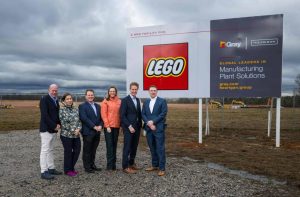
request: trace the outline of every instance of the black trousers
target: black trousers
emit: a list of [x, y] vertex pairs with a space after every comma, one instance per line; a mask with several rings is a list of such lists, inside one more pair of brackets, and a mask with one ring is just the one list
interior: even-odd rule
[[82, 157], [84, 168], [87, 170], [91, 169], [95, 164], [95, 159], [96, 151], [100, 141], [100, 133], [98, 133], [94, 135], [83, 135], [83, 153]]
[[107, 164], [107, 169], [110, 170], [115, 170], [116, 168], [116, 155], [118, 140], [119, 132], [119, 128], [111, 128], [111, 132], [109, 133], [108, 133], [106, 128], [104, 129], [105, 133], [106, 148]]
[[124, 145], [123, 150], [122, 165], [123, 169], [125, 169], [134, 164], [135, 164], [135, 159], [138, 145], [140, 136], [140, 128], [138, 129], [136, 129], [135, 133], [130, 133], [129, 129], [127, 128], [123, 128], [124, 138]]
[[75, 169], [74, 170], [75, 165], [78, 160], [81, 149], [81, 142], [79, 137], [77, 138], [71, 138], [65, 137], [61, 135], [60, 138], [62, 142], [64, 149], [64, 171], [65, 173], [69, 171], [74, 171]]

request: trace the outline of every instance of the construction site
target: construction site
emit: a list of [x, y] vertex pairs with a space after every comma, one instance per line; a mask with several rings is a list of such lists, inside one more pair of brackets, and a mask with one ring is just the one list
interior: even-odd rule
[[[268, 108], [275, 107], [274, 100], [274, 98], [253, 98], [233, 99], [227, 98], [226, 100], [224, 99], [209, 99], [209, 108], [214, 109], [224, 108], [225, 109], [230, 109], [249, 108]], [[286, 98], [281, 104], [282, 107], [299, 107], [300, 100], [300, 96], [295, 96], [291, 97], [286, 97]], [[289, 101], [292, 100], [292, 103]]]

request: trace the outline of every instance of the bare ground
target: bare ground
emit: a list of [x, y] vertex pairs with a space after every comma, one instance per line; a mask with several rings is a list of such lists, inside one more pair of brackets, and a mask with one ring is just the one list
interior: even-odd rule
[[[194, 159], [196, 163], [205, 163], [205, 165], [210, 162], [220, 164], [221, 166], [220, 170], [232, 174], [232, 170], [239, 170], [247, 172], [253, 175], [262, 175], [283, 184], [286, 192], [284, 196], [295, 196], [291, 195], [300, 191], [300, 123], [299, 119], [300, 115], [300, 109], [290, 109], [286, 108], [282, 109], [281, 118], [281, 148], [275, 148], [275, 133], [274, 129], [275, 123], [275, 113], [273, 110], [273, 118], [271, 137], [266, 137], [267, 121], [267, 113], [268, 109], [244, 109], [232, 110], [210, 109], [210, 136], [204, 136], [203, 144], [198, 144], [198, 105], [194, 104], [169, 104], [167, 136], [166, 144], [168, 156], [177, 157], [180, 161], [183, 158], [189, 158]], [[0, 132], [7, 133], [11, 130], [21, 130], [38, 128], [39, 116], [39, 110], [36, 106], [39, 101], [24, 101], [21, 103], [17, 100], [6, 104], [14, 104], [16, 109], [0, 110]], [[140, 148], [142, 152], [147, 152], [147, 146], [144, 138], [142, 138]], [[205, 114], [203, 110], [203, 122], [205, 122]]]
[[[136, 161], [139, 166], [143, 168], [136, 174], [130, 175], [126, 174], [121, 171], [121, 161], [120, 157], [122, 148], [122, 143], [118, 148], [118, 154], [117, 165], [118, 171], [114, 172], [103, 170], [94, 174], [90, 174], [84, 173], [81, 159], [80, 158], [75, 168], [79, 171], [78, 177], [69, 177], [65, 175], [56, 176], [55, 180], [51, 181], [43, 180], [40, 177], [39, 161], [40, 139], [38, 130], [22, 130], [24, 131], [11, 132], [6, 134], [2, 134], [0, 138], [0, 196], [108, 196], [279, 196], [295, 196], [300, 195], [300, 192], [296, 189], [268, 178], [253, 179], [253, 178], [220, 169], [213, 169], [212, 164], [191, 159], [187, 157], [167, 157], [166, 177], [158, 177], [156, 173], [150, 173], [143, 171], [150, 164], [149, 151], [140, 149], [138, 153]], [[63, 165], [63, 148], [58, 137], [55, 146], [56, 168], [62, 171]], [[105, 143], [102, 135], [96, 158], [96, 165], [105, 168]], [[143, 136], [141, 140], [145, 140]]]

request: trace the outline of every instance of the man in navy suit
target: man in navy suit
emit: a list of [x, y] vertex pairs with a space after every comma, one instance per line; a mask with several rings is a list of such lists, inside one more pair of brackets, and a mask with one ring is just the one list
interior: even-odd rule
[[140, 133], [142, 124], [141, 113], [141, 109], [140, 100], [136, 97], [139, 86], [139, 84], [133, 81], [130, 85], [130, 94], [121, 100], [121, 106], [120, 110], [121, 120], [121, 125], [123, 130], [124, 138], [124, 142], [122, 162], [123, 171], [126, 173], [135, 173], [139, 168], [136, 166], [135, 161], [136, 154], [139, 141]]
[[86, 90], [85, 95], [86, 101], [83, 103], [79, 105], [79, 113], [80, 119], [82, 123], [82, 128], [81, 133], [83, 137], [83, 156], [82, 154], [83, 164], [86, 172], [90, 173], [94, 173], [96, 171], [101, 171], [101, 168], [96, 167], [95, 163], [95, 159], [96, 151], [100, 141], [100, 135], [103, 124], [100, 113], [100, 105], [94, 102], [94, 91], [90, 89], [91, 90]]
[[158, 175], [163, 177], [165, 174], [165, 165], [166, 161], [165, 150], [165, 131], [166, 123], [165, 125], [167, 112], [168, 109], [166, 100], [157, 96], [157, 87], [153, 85], [149, 89], [150, 99], [147, 99], [144, 103], [142, 111], [142, 118], [144, 122], [144, 129], [146, 130], [147, 134], [146, 133], [148, 145], [150, 149], [152, 160], [152, 166], [146, 169], [146, 171], [154, 171], [159, 170]]
[[58, 93], [58, 85], [54, 84], [51, 84], [48, 89], [48, 94], [42, 97], [39, 105], [41, 114], [40, 123], [41, 148], [40, 158], [41, 178], [47, 180], [54, 179], [54, 175], [59, 175], [63, 173], [55, 170], [53, 151], [54, 147], [54, 143], [56, 136], [56, 134], [60, 128], [59, 113], [59, 105], [57, 97]]

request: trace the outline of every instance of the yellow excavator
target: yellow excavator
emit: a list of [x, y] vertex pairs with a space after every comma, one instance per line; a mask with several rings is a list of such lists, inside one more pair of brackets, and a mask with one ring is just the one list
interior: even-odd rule
[[209, 103], [211, 108], [222, 108], [222, 104], [219, 102], [214, 100], [210, 100]]
[[9, 104], [1, 104], [0, 107], [0, 109], [12, 109], [15, 107], [13, 105]]
[[244, 102], [236, 100], [232, 100], [232, 104], [231, 102], [232, 108], [244, 108], [248, 106], [244, 103]]

